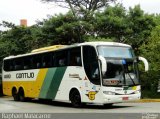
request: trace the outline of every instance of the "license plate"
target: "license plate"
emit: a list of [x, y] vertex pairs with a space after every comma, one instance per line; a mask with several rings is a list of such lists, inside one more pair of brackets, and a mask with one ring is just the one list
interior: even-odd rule
[[128, 100], [128, 97], [122, 97], [122, 100]]

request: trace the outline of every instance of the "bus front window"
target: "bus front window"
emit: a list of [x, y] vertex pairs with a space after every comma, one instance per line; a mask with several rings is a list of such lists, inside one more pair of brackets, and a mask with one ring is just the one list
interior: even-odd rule
[[107, 58], [133, 58], [134, 56], [133, 50], [129, 47], [125, 47], [111, 46], [99, 46], [97, 47], [98, 51], [99, 55], [100, 55]]
[[116, 86], [133, 85], [137, 85], [139, 84], [139, 80], [138, 71], [137, 61], [134, 56], [132, 49], [129, 47], [122, 47], [98, 46], [98, 51], [99, 55], [103, 56], [106, 59], [107, 65], [106, 73], [103, 74], [102, 79], [103, 85], [108, 86]]
[[126, 64], [122, 64], [123, 60], [119, 60], [115, 59], [117, 60], [108, 60], [107, 63], [107, 69], [106, 73], [102, 76], [103, 78], [103, 85], [115, 85], [119, 86], [126, 85], [138, 85], [139, 83], [138, 72], [137, 63], [133, 61], [135, 60], [127, 61], [126, 59]]

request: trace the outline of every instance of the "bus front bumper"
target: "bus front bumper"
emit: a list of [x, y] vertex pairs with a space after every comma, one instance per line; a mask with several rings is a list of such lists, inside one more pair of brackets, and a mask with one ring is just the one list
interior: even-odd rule
[[141, 94], [137, 94], [127, 95], [105, 95], [104, 93], [103, 104], [117, 103], [124, 102], [139, 100], [141, 96]]

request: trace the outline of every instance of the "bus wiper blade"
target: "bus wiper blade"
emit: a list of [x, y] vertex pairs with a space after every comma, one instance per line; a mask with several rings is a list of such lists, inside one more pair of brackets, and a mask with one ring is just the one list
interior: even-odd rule
[[134, 86], [135, 84], [134, 80], [131, 76], [130, 73], [127, 73], [131, 80], [133, 84]]

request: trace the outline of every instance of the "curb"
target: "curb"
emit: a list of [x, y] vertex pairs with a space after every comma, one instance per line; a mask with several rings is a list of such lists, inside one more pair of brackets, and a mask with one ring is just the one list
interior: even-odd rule
[[[149, 102], [160, 102], [160, 99], [140, 99], [140, 100], [133, 101], [133, 102], [137, 102], [137, 103], [145, 103], [148, 102], [149, 103]], [[132, 101], [131, 101], [132, 102]]]

